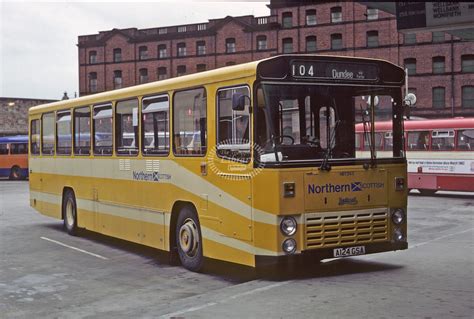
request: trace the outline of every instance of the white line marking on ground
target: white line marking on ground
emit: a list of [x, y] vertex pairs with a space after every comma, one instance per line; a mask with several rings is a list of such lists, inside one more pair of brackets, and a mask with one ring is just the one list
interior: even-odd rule
[[58, 241], [54, 240], [44, 237], [40, 237], [41, 239], [54, 243], [83, 253], [99, 258], [104, 260], [108, 260], [109, 259], [100, 255], [89, 252], [72, 246], [62, 243]]
[[449, 237], [455, 236], [460, 234], [468, 232], [474, 230], [474, 228], [471, 228], [466, 230], [451, 234], [449, 234], [432, 239], [421, 243], [416, 244], [412, 246], [409, 246], [409, 250], [410, 249], [425, 245], [434, 241], [435, 241]]
[[253, 294], [264, 291], [269, 290], [289, 283], [292, 281], [285, 281], [281, 282], [254, 289], [252, 290], [236, 294], [218, 301], [206, 303], [198, 306], [194, 306], [183, 310], [167, 314], [161, 316], [158, 318], [170, 318], [178, 316], [187, 313], [199, 310], [221, 304], [240, 297]]

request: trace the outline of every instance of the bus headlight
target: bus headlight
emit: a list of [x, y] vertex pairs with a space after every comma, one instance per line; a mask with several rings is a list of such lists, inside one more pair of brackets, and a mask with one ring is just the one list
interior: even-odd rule
[[393, 236], [393, 240], [396, 241], [403, 241], [405, 237], [402, 231], [402, 230], [397, 228], [397, 229], [394, 230]]
[[282, 246], [283, 251], [288, 254], [293, 254], [296, 250], [297, 245], [295, 240], [293, 238], [289, 238], [285, 240], [284, 239]]
[[394, 224], [399, 225], [404, 222], [405, 218], [405, 214], [403, 209], [399, 208], [392, 211], [392, 220]]
[[297, 223], [294, 217], [288, 216], [289, 217], [284, 217], [281, 222], [280, 227], [282, 233], [287, 236], [291, 236], [295, 234], [297, 230]]

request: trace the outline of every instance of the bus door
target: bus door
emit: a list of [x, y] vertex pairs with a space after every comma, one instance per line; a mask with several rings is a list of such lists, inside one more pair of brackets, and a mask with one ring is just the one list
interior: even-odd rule
[[225, 206], [219, 209], [219, 214], [221, 233], [227, 236], [244, 240], [252, 240], [251, 180], [253, 171], [253, 164], [251, 158], [251, 133], [250, 90], [246, 85], [218, 90], [217, 95], [217, 144], [215, 150], [210, 156], [209, 163], [211, 174], [217, 174], [217, 184], [228, 197], [221, 205]]

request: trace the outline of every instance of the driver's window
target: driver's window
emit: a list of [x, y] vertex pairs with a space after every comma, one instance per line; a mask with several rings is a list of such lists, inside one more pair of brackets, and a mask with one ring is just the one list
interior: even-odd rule
[[335, 146], [336, 139], [335, 138], [335, 111], [333, 107], [324, 107], [326, 106], [320, 108], [319, 113], [319, 124], [320, 144], [322, 149], [327, 149], [329, 144], [332, 150]]
[[[222, 157], [239, 161], [243, 161], [247, 162], [250, 158], [250, 134], [251, 124], [249, 111], [250, 103], [250, 92], [248, 87], [237, 87], [219, 90], [217, 94], [218, 98], [218, 108], [217, 139], [217, 154]], [[232, 100], [234, 95], [244, 96], [245, 104], [244, 110], [235, 112], [232, 108]]]
[[[298, 101], [297, 99], [292, 99], [290, 100], [283, 100], [280, 102], [281, 126], [280, 132], [283, 137], [282, 140], [282, 144], [300, 144], [300, 113]], [[284, 138], [289, 136], [293, 139]]]

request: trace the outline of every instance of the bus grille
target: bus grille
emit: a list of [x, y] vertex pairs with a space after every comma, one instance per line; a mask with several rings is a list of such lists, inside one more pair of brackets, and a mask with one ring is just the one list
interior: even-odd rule
[[306, 249], [311, 249], [327, 247], [331, 247], [387, 241], [389, 232], [388, 225], [388, 211], [385, 207], [381, 209], [372, 209], [368, 210], [339, 212], [335, 213], [310, 213], [306, 214]]

